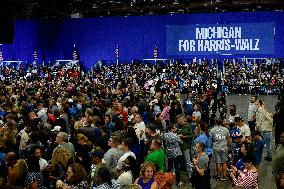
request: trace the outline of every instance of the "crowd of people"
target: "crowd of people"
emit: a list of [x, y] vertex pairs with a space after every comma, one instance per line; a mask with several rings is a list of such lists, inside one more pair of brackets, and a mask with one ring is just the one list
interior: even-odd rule
[[[215, 73], [208, 64], [172, 64], [165, 68], [154, 65], [129, 65], [103, 66], [82, 77], [60, 77], [51, 79], [36, 77], [32, 79], [19, 78], [0, 81], [0, 107], [0, 188], [47, 188], [80, 189], [84, 188], [103, 189], [133, 188], [152, 189], [170, 189], [176, 184], [178, 188], [186, 183], [180, 178], [183, 171], [196, 189], [206, 189], [211, 187], [211, 176], [219, 182], [230, 179], [235, 186], [247, 189], [258, 188], [258, 177], [264, 143], [267, 151], [266, 161], [273, 161], [273, 172], [278, 188], [284, 188], [284, 165], [283, 94], [279, 94], [279, 101], [273, 114], [268, 112], [263, 101], [255, 96], [251, 97], [247, 120], [237, 114], [237, 107], [232, 104], [227, 110], [225, 93], [219, 93], [213, 85], [206, 78], [214, 77]], [[277, 132], [275, 136], [277, 147], [274, 155], [271, 142], [272, 138], [273, 124]], [[209, 169], [210, 162], [215, 162], [217, 167], [213, 170]], [[198, 77], [196, 86], [189, 85]]]
[[0, 67], [0, 79], [3, 80], [23, 80], [21, 79], [29, 80], [33, 80], [46, 79], [50, 81], [51, 80], [56, 79], [54, 80], [65, 78], [73, 78], [77, 79], [82, 76], [81, 75], [82, 70], [81, 70], [79, 65], [77, 62], [79, 61], [71, 61], [71, 62], [64, 64], [66, 65], [60, 65], [58, 61], [53, 65], [45, 65], [43, 64], [39, 65], [35, 62], [31, 63], [33, 64], [28, 64], [24, 66], [23, 64], [11, 65], [6, 65], [4, 66], [2, 62], [0, 62], [1, 66]]
[[258, 94], [274, 94], [279, 92], [279, 86], [283, 85], [284, 77], [283, 79], [284, 71], [284, 67], [282, 63], [281, 63], [279, 59], [260, 59], [257, 63], [255, 58], [254, 60], [251, 59], [250, 61], [246, 60], [247, 61], [241, 61], [237, 62], [234, 60], [226, 60], [224, 63], [224, 69], [223, 86], [229, 91], [236, 94], [256, 92]]
[[[213, 88], [228, 94], [279, 94], [284, 81], [284, 64], [278, 59], [224, 59], [222, 63], [215, 59], [194, 59], [192, 60], [166, 60], [162, 62], [158, 61], [154, 64], [148, 62], [140, 63], [116, 65], [112, 64], [108, 65], [103, 65], [102, 61], [100, 61], [88, 71], [81, 69], [78, 63], [71, 62], [65, 65], [63, 64], [48, 66], [32, 64], [24, 66], [21, 64], [18, 66], [2, 66], [0, 70], [0, 76], [1, 80], [25, 79], [30, 80], [42, 79], [53, 80], [59, 80], [67, 78], [82, 79], [105, 79], [115, 82], [119, 81], [123, 83], [130, 78], [134, 78], [136, 82], [146, 82], [151, 84], [160, 80], [166, 80], [177, 89], [185, 93], [189, 90], [201, 92], [205, 88]], [[137, 73], [141, 74], [145, 77], [138, 78]]]

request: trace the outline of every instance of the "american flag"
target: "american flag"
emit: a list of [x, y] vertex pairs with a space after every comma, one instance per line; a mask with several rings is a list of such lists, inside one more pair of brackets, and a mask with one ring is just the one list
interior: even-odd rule
[[38, 58], [38, 55], [37, 50], [34, 50], [33, 55], [34, 60], [35, 62]]
[[154, 59], [157, 60], [158, 56], [158, 48], [155, 44], [154, 53]]
[[115, 52], [117, 60], [119, 57], [119, 52], [120, 54], [119, 49], [119, 45], [117, 45], [116, 48]]
[[74, 43], [73, 54], [73, 60], [78, 60], [78, 52], [75, 44]]
[[2, 48], [0, 48], [0, 62], [3, 62], [3, 59]]

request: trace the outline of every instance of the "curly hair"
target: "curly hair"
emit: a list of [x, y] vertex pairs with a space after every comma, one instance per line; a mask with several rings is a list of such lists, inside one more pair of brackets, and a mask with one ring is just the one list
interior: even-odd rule
[[139, 177], [139, 167], [137, 163], [135, 158], [132, 156], [130, 155], [125, 159], [129, 161], [129, 167], [130, 165], [129, 169], [131, 170], [134, 180], [135, 179]]
[[152, 167], [154, 173], [153, 176], [155, 173], [155, 167], [154, 163], [150, 162], [145, 162], [145, 163], [141, 165], [140, 176], [142, 178], [144, 178], [147, 167]]
[[25, 184], [25, 179], [27, 175], [28, 169], [26, 162], [24, 159], [19, 159], [16, 164], [12, 167], [8, 174], [8, 181], [9, 185], [14, 187], [19, 186], [24, 186]]
[[112, 181], [112, 176], [110, 170], [106, 167], [102, 166], [104, 167], [100, 167], [98, 170], [98, 175], [100, 185], [101, 184], [107, 183], [110, 187], [112, 184], [111, 179]]
[[57, 147], [54, 151], [52, 158], [52, 166], [54, 167], [58, 165], [60, 162], [66, 169], [68, 162], [68, 161], [70, 158], [71, 157], [68, 151], [65, 149], [61, 147]]
[[77, 130], [78, 130], [84, 127], [82, 120], [77, 120], [79, 121], [75, 121], [74, 125], [74, 129]]
[[80, 141], [86, 144], [87, 144], [91, 145], [92, 143], [88, 137], [83, 134], [79, 134], [81, 133], [77, 134], [77, 138], [76, 136], [77, 141]]
[[79, 180], [87, 181], [88, 179], [87, 173], [86, 172], [82, 165], [78, 163], [74, 163], [68, 167], [72, 168], [71, 169], [73, 173], [73, 176], [70, 178], [72, 181]]
[[35, 172], [40, 172], [40, 170], [39, 159], [35, 156], [31, 156], [27, 159], [26, 164], [27, 162], [28, 172], [32, 172], [37, 173]]

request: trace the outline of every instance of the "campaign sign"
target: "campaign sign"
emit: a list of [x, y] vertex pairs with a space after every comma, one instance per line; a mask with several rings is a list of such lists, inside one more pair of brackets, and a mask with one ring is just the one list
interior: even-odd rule
[[274, 23], [268, 22], [263, 23], [245, 23], [223, 24], [190, 25], [166, 25], [166, 49], [167, 55], [207, 55], [222, 54], [226, 55], [231, 54], [274, 54]]

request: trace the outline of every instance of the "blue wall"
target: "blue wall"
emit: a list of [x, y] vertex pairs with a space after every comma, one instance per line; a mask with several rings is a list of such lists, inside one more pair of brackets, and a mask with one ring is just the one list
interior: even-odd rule
[[[275, 45], [274, 54], [268, 55], [271, 57], [280, 58], [284, 58], [284, 12], [279, 11], [273, 12], [233, 12], [214, 14], [197, 14], [157, 16], [109, 17], [101, 17], [89, 19], [69, 19], [62, 21], [51, 22], [27, 21], [15, 20], [15, 31], [14, 44], [10, 45], [3, 45], [3, 54], [4, 60], [26, 60], [31, 61], [33, 57], [32, 54], [35, 49], [39, 50], [39, 60], [43, 56], [46, 61], [58, 59], [72, 59], [73, 44], [76, 43], [79, 51], [80, 57], [86, 68], [89, 68], [99, 60], [111, 60], [115, 61], [115, 48], [118, 43], [120, 47], [120, 58], [125, 60], [153, 58], [153, 50], [156, 43], [159, 49], [159, 58], [174, 58], [166, 56], [166, 25], [181, 25], [206, 24], [247, 23], [270, 22], [275, 22]], [[215, 55], [204, 58], [226, 58], [228, 57]], [[193, 58], [188, 56], [181, 56], [178, 58]], [[246, 55], [246, 57], [257, 57], [254, 55]], [[263, 57], [259, 54], [258, 57]]]

